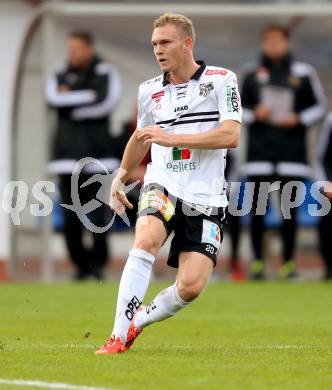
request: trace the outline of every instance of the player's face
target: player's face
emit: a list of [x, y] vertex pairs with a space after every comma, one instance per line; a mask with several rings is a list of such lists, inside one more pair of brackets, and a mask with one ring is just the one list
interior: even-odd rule
[[73, 37], [68, 39], [68, 59], [71, 66], [76, 67], [83, 67], [87, 65], [91, 60], [93, 56], [93, 50], [91, 46], [81, 39], [80, 39]]
[[273, 60], [277, 60], [284, 57], [288, 53], [289, 49], [289, 40], [279, 31], [271, 31], [266, 33], [264, 37], [262, 43], [263, 53]]
[[173, 25], [169, 24], [164, 26], [155, 28], [152, 35], [152, 42], [154, 50], [154, 53], [162, 71], [165, 72], [173, 72], [183, 63], [183, 59], [188, 48], [188, 38], [186, 38], [180, 29]]

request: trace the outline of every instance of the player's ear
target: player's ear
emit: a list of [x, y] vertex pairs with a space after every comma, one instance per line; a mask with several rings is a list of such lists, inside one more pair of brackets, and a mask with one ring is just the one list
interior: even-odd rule
[[193, 46], [193, 42], [192, 38], [188, 36], [187, 38], [186, 36], [184, 43], [185, 41], [185, 48], [189, 50], [192, 50]]

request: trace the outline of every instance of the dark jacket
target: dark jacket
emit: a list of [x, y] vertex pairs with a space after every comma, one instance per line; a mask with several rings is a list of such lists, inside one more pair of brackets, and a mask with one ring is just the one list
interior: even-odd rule
[[[244, 173], [248, 175], [272, 175], [302, 177], [310, 176], [311, 171], [307, 164], [306, 147], [306, 129], [318, 122], [323, 117], [325, 109], [325, 97], [318, 77], [313, 67], [307, 64], [293, 60], [288, 54], [284, 59], [277, 64], [271, 62], [267, 57], [263, 56], [260, 63], [248, 66], [242, 86], [243, 121], [248, 127], [248, 139], [247, 162], [244, 167]], [[279, 95], [278, 107], [289, 101], [289, 113], [296, 112], [299, 117], [299, 124], [294, 128], [281, 128], [270, 122], [259, 122], [255, 120], [254, 108], [259, 104], [263, 104], [262, 100], [268, 90]], [[284, 99], [283, 103], [279, 99]]]
[[317, 148], [317, 152], [316, 157], [317, 155], [318, 180], [327, 181], [332, 182], [332, 112], [330, 112], [325, 121], [321, 129]]
[[[47, 84], [46, 96], [48, 104], [56, 110], [57, 116], [56, 127], [52, 149], [52, 160], [49, 165], [49, 172], [54, 173], [71, 173], [77, 161], [85, 157], [92, 157], [100, 160], [103, 165], [109, 170], [113, 170], [117, 168], [119, 161], [115, 157], [112, 145], [112, 139], [110, 135], [110, 115], [118, 101], [119, 93], [119, 80], [117, 72], [113, 66], [95, 57], [86, 69], [76, 69], [68, 66], [64, 71], [50, 75]], [[64, 87], [70, 90], [64, 93], [59, 90]], [[99, 168], [94, 171], [104, 170]]]

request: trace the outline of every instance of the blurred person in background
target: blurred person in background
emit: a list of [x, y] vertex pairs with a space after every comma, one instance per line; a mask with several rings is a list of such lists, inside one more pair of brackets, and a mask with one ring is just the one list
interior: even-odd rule
[[[113, 111], [118, 101], [120, 90], [118, 73], [113, 66], [99, 57], [95, 52], [93, 38], [91, 34], [85, 31], [77, 31], [70, 34], [67, 41], [68, 61], [64, 69], [60, 72], [51, 74], [48, 79], [46, 89], [47, 103], [57, 112], [57, 119], [55, 135], [53, 143], [52, 160], [49, 165], [49, 172], [59, 175], [59, 182], [61, 202], [65, 204], [73, 204], [71, 179], [75, 164], [82, 158], [91, 157], [99, 160], [100, 164], [88, 164], [77, 177], [78, 183], [78, 194], [82, 205], [95, 198], [101, 187], [101, 183], [95, 181], [85, 187], [81, 187], [93, 174], [111, 172], [119, 166], [119, 160], [115, 158], [116, 146], [112, 144], [112, 139], [110, 135], [110, 115]], [[78, 270], [74, 278], [81, 280], [91, 276], [101, 280], [103, 276], [103, 271], [108, 259], [108, 251], [106, 239], [107, 232], [101, 233], [92, 233], [93, 243], [91, 248], [85, 245], [83, 237], [84, 227], [77, 214], [71, 210], [63, 207], [64, 217], [64, 236], [71, 260]], [[111, 212], [108, 205], [104, 203], [100, 207], [88, 213], [87, 217], [95, 225], [99, 227], [105, 227], [111, 218]]]
[[[280, 191], [290, 181], [298, 180], [304, 181], [311, 176], [311, 170], [308, 164], [306, 153], [306, 130], [323, 118], [325, 107], [325, 97], [316, 72], [312, 66], [294, 59], [290, 50], [290, 34], [288, 29], [281, 25], [270, 25], [262, 30], [262, 55], [258, 62], [247, 66], [242, 87], [243, 119], [248, 129], [248, 141], [247, 158], [243, 171], [249, 182], [255, 182], [255, 189], [253, 203], [253, 212], [250, 229], [254, 255], [254, 260], [251, 264], [251, 274], [254, 279], [260, 279], [264, 277], [264, 266], [262, 248], [262, 241], [265, 228], [262, 214], [257, 216], [256, 211], [260, 183], [280, 181]], [[291, 219], [282, 218], [281, 234], [283, 243], [283, 263], [279, 271], [279, 277], [284, 278], [290, 278], [295, 276], [294, 250], [296, 231], [296, 208], [291, 208]], [[296, 198], [296, 187], [292, 188], [291, 200]]]
[[[225, 231], [228, 232], [230, 239], [230, 256], [229, 269], [231, 277], [233, 281], [240, 281], [244, 280], [246, 276], [243, 267], [239, 258], [239, 248], [241, 233], [241, 221], [240, 217], [232, 214], [227, 208], [226, 217]], [[225, 176], [228, 183], [228, 196], [231, 203], [233, 197], [239, 197], [239, 192], [235, 191], [235, 187], [231, 184], [239, 181], [240, 177], [239, 168], [238, 157], [235, 149], [228, 149], [226, 159], [226, 163]]]
[[[324, 189], [325, 196], [329, 199], [332, 208], [332, 111], [326, 119], [322, 127], [318, 143], [317, 154], [318, 180], [326, 181], [327, 185]], [[325, 271], [324, 278], [327, 280], [332, 280], [332, 240], [331, 242], [332, 234], [332, 209], [330, 209], [329, 213], [321, 218], [319, 226], [320, 246], [321, 252], [325, 265]]]

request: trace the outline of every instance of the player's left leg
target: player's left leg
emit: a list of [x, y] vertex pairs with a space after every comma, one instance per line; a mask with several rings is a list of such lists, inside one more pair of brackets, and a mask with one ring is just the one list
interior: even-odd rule
[[179, 269], [176, 282], [172, 285], [160, 292], [144, 310], [139, 311], [134, 318], [128, 336], [127, 340], [130, 346], [142, 329], [155, 322], [159, 322], [175, 315], [180, 310], [186, 306], [199, 296], [206, 285], [213, 270], [213, 261], [206, 255], [196, 252], [181, 252], [179, 258]]

